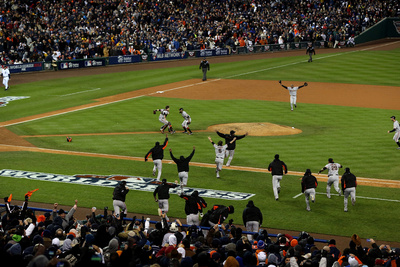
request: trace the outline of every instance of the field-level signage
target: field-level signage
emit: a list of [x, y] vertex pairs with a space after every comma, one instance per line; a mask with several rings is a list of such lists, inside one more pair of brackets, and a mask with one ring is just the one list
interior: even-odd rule
[[[156, 181], [156, 179], [137, 176], [117, 175], [65, 175], [15, 170], [4, 169], [0, 171], [0, 177], [4, 177], [19, 178], [35, 180], [66, 183], [75, 184], [108, 187], [114, 187], [121, 181], [126, 181], [127, 185], [131, 190], [135, 190], [153, 192], [160, 182]], [[220, 190], [184, 187], [184, 194], [191, 194], [193, 191], [198, 190], [200, 196], [211, 198], [231, 200], [246, 200], [255, 195], [250, 193], [226, 191]], [[179, 188], [171, 189], [171, 193], [180, 194], [180, 189]]]

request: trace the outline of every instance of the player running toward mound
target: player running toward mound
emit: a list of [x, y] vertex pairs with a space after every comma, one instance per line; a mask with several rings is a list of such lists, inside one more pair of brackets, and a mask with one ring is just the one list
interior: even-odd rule
[[347, 205], [348, 207], [348, 198], [350, 195], [352, 204], [354, 207], [356, 200], [356, 189], [357, 185], [356, 176], [350, 172], [350, 168], [345, 168], [345, 172], [342, 176], [341, 181], [342, 188], [344, 195], [344, 211], [347, 212], [348, 210]]
[[165, 129], [168, 127], [168, 131], [172, 134], [176, 133], [175, 132], [172, 127], [171, 123], [167, 120], [167, 116], [169, 115], [169, 111], [170, 107], [168, 105], [164, 108], [166, 109], [159, 109], [153, 110], [153, 112], [155, 115], [157, 111], [159, 111], [161, 112], [159, 116], [159, 121], [164, 124], [163, 125], [160, 129], [161, 133], [163, 134]]
[[229, 167], [234, 155], [236, 146], [236, 140], [239, 140], [247, 136], [248, 135], [247, 131], [245, 135], [235, 135], [235, 131], [231, 129], [230, 134], [224, 134], [217, 131], [216, 132], [219, 136], [225, 139], [225, 144], [226, 142], [227, 146], [225, 153], [225, 157], [229, 157], [227, 162], [225, 166]]
[[181, 194], [184, 194], [183, 187], [187, 185], [189, 168], [189, 163], [193, 156], [195, 152], [195, 146], [193, 146], [193, 150], [191, 154], [187, 157], [182, 156], [181, 155], [179, 159], [175, 158], [172, 152], [172, 149], [169, 149], [172, 160], [176, 163], [178, 171], [178, 175], [180, 180], [180, 186]]
[[307, 207], [306, 206], [307, 211], [310, 211], [310, 204], [309, 200], [311, 199], [311, 200], [314, 204], [315, 198], [315, 189], [318, 185], [318, 183], [316, 177], [311, 174], [311, 170], [309, 169], [307, 169], [302, 179], [301, 183], [302, 189], [302, 193], [304, 193], [306, 205]]
[[396, 132], [395, 133], [393, 137], [393, 140], [397, 143], [398, 147], [397, 149], [400, 149], [400, 141], [399, 143], [400, 135], [400, 126], [398, 121], [397, 121], [395, 116], [391, 116], [391, 120], [393, 121], [393, 129], [389, 131], [388, 132], [388, 133], [392, 132]]
[[179, 111], [184, 119], [183, 123], [182, 121], [182, 126], [184, 130], [183, 134], [184, 133], [188, 133], [190, 136], [192, 133], [192, 132], [190, 128], [188, 126], [191, 122], [191, 118], [190, 116], [187, 112], [182, 109], [184, 108], [180, 108]]
[[164, 150], [166, 147], [168, 143], [168, 136], [166, 133], [166, 137], [164, 142], [161, 146], [159, 142], [156, 142], [154, 147], [150, 149], [150, 150], [145, 156], [145, 161], [147, 161], [150, 154], [152, 155], [153, 163], [154, 163], [153, 172], [153, 176], [155, 176], [157, 170], [158, 170], [157, 181], [160, 181], [162, 169], [162, 160], [164, 156]]
[[296, 109], [297, 105], [297, 91], [301, 88], [305, 86], [308, 86], [308, 84], [306, 81], [303, 85], [296, 87], [293, 84], [289, 87], [282, 85], [281, 80], [279, 80], [279, 82], [283, 88], [287, 89], [288, 90], [290, 95], [290, 99], [291, 111], [293, 111], [293, 105]]
[[[212, 137], [208, 137], [209, 141], [211, 142], [215, 149], [216, 159], [215, 157], [216, 169], [216, 177], [219, 178], [220, 178], [219, 172], [222, 170], [223, 163], [225, 155], [225, 152], [228, 146], [228, 144], [223, 145], [223, 143], [222, 141], [218, 141], [218, 145], [213, 142], [211, 138]], [[236, 141], [236, 137], [230, 142], [231, 143], [232, 143]]]
[[328, 179], [326, 193], [327, 191], [327, 197], [330, 198], [331, 198], [330, 192], [332, 184], [333, 184], [335, 189], [339, 194], [340, 197], [341, 195], [341, 191], [339, 187], [339, 173], [338, 175], [339, 168], [342, 168], [342, 165], [338, 163], [334, 163], [333, 159], [329, 157], [328, 161], [329, 163], [322, 168], [318, 173], [319, 174], [325, 170], [328, 169]]

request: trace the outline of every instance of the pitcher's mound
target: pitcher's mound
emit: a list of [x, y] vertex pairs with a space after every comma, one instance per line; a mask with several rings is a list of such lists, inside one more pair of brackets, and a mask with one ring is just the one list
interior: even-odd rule
[[228, 133], [232, 130], [236, 131], [236, 135], [244, 135], [247, 131], [250, 136], [269, 136], [292, 135], [301, 133], [302, 131], [293, 127], [289, 126], [285, 126], [264, 122], [260, 123], [237, 123], [221, 124], [215, 125], [208, 127], [207, 131], [218, 131], [224, 133]]

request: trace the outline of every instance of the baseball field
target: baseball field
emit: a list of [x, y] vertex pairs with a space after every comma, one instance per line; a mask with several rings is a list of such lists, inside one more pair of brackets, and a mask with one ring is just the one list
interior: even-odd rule
[[[201, 81], [202, 74], [198, 67], [199, 59], [182, 61], [141, 64], [80, 70], [21, 74], [11, 76], [9, 92], [0, 91], [0, 156], [0, 196], [4, 197], [13, 194], [13, 200], [22, 200], [27, 191], [39, 188], [30, 199], [35, 202], [72, 205], [74, 199], [79, 199], [80, 207], [112, 206], [112, 187], [77, 184], [62, 176], [79, 175], [83, 177], [113, 175], [152, 178], [153, 162], [144, 162], [144, 156], [156, 141], [163, 142], [165, 137], [159, 130], [161, 124], [152, 110], [170, 105], [171, 109], [168, 118], [177, 133], [169, 136], [169, 143], [165, 153], [162, 177], [171, 182], [178, 179], [176, 166], [171, 160], [168, 149], [171, 148], [175, 156], [188, 156], [195, 145], [196, 151], [190, 167], [188, 187], [231, 192], [231, 199], [205, 197], [210, 207], [214, 204], [234, 205], [235, 211], [232, 217], [236, 223], [242, 223], [241, 214], [250, 198], [262, 210], [264, 217], [263, 226], [274, 229], [311, 232], [339, 236], [350, 236], [355, 233], [364, 238], [400, 242], [400, 234], [397, 229], [400, 207], [400, 152], [388, 131], [394, 128], [390, 116], [400, 117], [400, 77], [398, 67], [400, 40], [346, 49], [318, 50], [313, 63], [308, 63], [304, 51], [218, 58], [209, 58], [211, 69], [205, 82]], [[344, 166], [349, 168], [358, 178], [356, 206], [349, 206], [349, 212], [343, 212], [343, 197], [334, 194], [330, 200], [326, 196], [327, 171], [320, 175], [315, 174], [328, 162], [328, 157]], [[220, 179], [215, 178], [214, 149], [206, 137], [211, 136], [214, 141], [220, 140], [214, 130], [228, 133], [232, 128], [239, 134], [250, 133], [238, 142], [232, 166], [223, 168]], [[157, 206], [150, 191], [132, 190], [127, 197], [128, 211], [141, 214], [157, 215]], [[272, 191], [271, 175], [265, 170], [276, 154], [288, 165], [289, 173], [283, 178], [279, 201], [275, 201]], [[318, 177], [319, 184], [315, 202], [308, 213], [300, 185], [301, 178], [307, 167]], [[298, 91], [298, 107], [291, 112], [288, 92], [278, 84], [278, 79], [287, 86], [309, 84]], [[184, 202], [174, 193], [170, 200], [170, 218], [184, 218]], [[192, 116], [192, 135], [183, 134], [181, 126], [183, 119], [178, 111], [181, 106]], [[233, 200], [235, 193], [249, 193], [249, 198]], [[57, 179], [46, 181], [48, 174], [58, 175]], [[30, 173], [30, 180], [14, 173]], [[67, 136], [72, 137], [72, 142], [65, 141]]]

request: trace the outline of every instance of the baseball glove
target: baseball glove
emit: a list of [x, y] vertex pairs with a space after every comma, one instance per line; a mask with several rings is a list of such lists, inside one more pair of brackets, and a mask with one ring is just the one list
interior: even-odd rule
[[67, 142], [72, 142], [72, 138], [71, 137], [67, 137]]
[[306, 82], [305, 81], [304, 86], [308, 86], [308, 83]]
[[153, 110], [153, 114], [156, 114], [156, 110]]
[[279, 80], [280, 85], [281, 84], [281, 80]]

